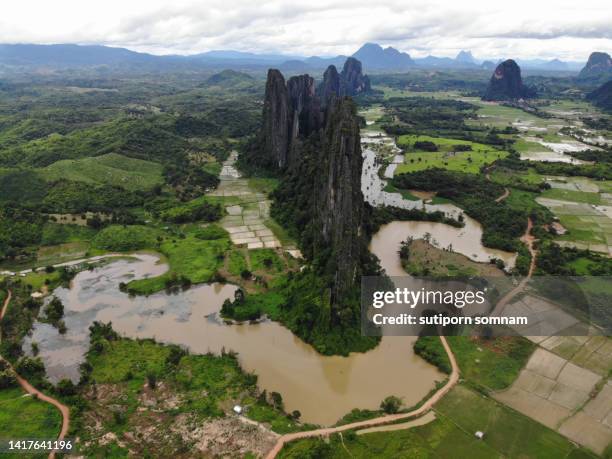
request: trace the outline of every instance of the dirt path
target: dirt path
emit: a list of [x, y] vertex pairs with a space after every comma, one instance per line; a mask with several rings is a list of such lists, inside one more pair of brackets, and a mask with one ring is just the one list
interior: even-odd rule
[[0, 321], [3, 320], [4, 317], [12, 297], [12, 292], [11, 290], [7, 290], [7, 296], [4, 301], [2, 309], [0, 312]]
[[507, 188], [505, 188], [505, 190], [503, 194], [494, 200], [498, 203], [501, 202], [507, 198], [510, 194], [510, 190]]
[[[36, 397], [40, 400], [49, 403], [57, 408], [60, 412], [62, 416], [62, 426], [59, 434], [57, 440], [63, 440], [66, 436], [69, 430], [70, 418], [69, 408], [57, 400], [43, 393], [30, 384], [28, 381], [19, 376], [10, 363], [6, 361], [0, 356], [0, 359], [6, 362], [11, 370], [15, 373], [17, 381], [25, 392]], [[8, 289], [8, 293], [0, 313], [0, 321], [3, 319], [7, 310], [12, 297], [12, 291]], [[55, 458], [56, 454], [54, 451], [49, 454], [49, 459]]]
[[522, 292], [532, 276], [536, 266], [537, 252], [533, 246], [536, 239], [531, 233], [534, 224], [529, 217], [526, 231], [520, 240], [527, 246], [531, 256], [531, 260], [529, 270], [527, 276], [513, 289], [500, 299], [490, 315], [493, 316], [499, 316], [503, 311], [508, 302], [514, 298], [518, 293]]
[[[509, 196], [510, 192], [509, 188], [505, 187], [504, 189], [504, 193], [497, 198], [496, 197], [495, 202], [501, 202], [507, 198]], [[486, 179], [490, 182], [492, 182], [491, 175], [490, 177], [490, 172], [493, 168], [495, 166], [491, 165], [485, 169], [486, 173], [485, 175]]]
[[422, 406], [408, 413], [391, 414], [368, 420], [348, 424], [336, 427], [332, 427], [288, 434], [281, 436], [275, 446], [267, 455], [267, 459], [274, 459], [282, 449], [285, 444], [295, 440], [314, 437], [320, 437], [343, 432], [348, 430], [371, 427], [409, 418], [421, 416], [429, 411], [459, 380], [459, 369], [454, 355], [445, 337], [440, 336], [441, 341], [448, 356], [451, 363], [452, 371], [450, 376], [446, 384], [429, 398]]

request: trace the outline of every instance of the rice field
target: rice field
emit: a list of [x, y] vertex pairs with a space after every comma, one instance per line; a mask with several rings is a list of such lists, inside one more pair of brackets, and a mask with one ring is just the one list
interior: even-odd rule
[[537, 202], [549, 208], [559, 220], [561, 224], [568, 232], [557, 239], [563, 245], [569, 245], [581, 248], [587, 248], [594, 251], [606, 253], [612, 253], [612, 198], [609, 193], [594, 192], [593, 189], [601, 190], [597, 187], [598, 183], [585, 178], [566, 178], [561, 181], [549, 181], [553, 187], [537, 198]]
[[[431, 168], [442, 168], [455, 171], [479, 174], [482, 166], [486, 166], [496, 160], [507, 156], [507, 152], [494, 149], [493, 147], [469, 141], [434, 137], [421, 135], [403, 135], [398, 138], [398, 145], [406, 151], [403, 164], [397, 166], [396, 173], [414, 172]], [[415, 148], [415, 142], [431, 142], [437, 145], [438, 151], [432, 152], [425, 151]], [[456, 151], [458, 145], [471, 147], [472, 151]]]

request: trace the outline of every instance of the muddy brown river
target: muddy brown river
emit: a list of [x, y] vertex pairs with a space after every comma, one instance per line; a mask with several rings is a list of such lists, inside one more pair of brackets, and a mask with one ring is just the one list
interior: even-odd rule
[[352, 354], [348, 357], [322, 356], [278, 323], [269, 321], [257, 324], [226, 325], [218, 319], [217, 313], [226, 298], [232, 298], [236, 286], [216, 284], [197, 286], [175, 295], [160, 294], [131, 298], [118, 290], [118, 283], [150, 275], [158, 275], [166, 267], [156, 264], [158, 258], [147, 254], [134, 254], [134, 260], [119, 260], [91, 271], [81, 272], [76, 276], [70, 289], [60, 288], [54, 292], [65, 305], [65, 321], [68, 331], [62, 336], [51, 326], [37, 321], [32, 337], [27, 339], [25, 349], [29, 349], [31, 341], [37, 342], [50, 379], [55, 382], [65, 377], [78, 381], [78, 367], [88, 346], [88, 327], [95, 320], [112, 321], [114, 329], [123, 335], [134, 338], [154, 338], [160, 342], [184, 345], [194, 353], [219, 352], [224, 348], [238, 352], [240, 363], [245, 370], [254, 372], [259, 376], [258, 384], [261, 388], [281, 393], [287, 410], [300, 410], [303, 421], [327, 425], [332, 424], [353, 408], [376, 408], [387, 395], [398, 395], [408, 407], [423, 398], [443, 375], [412, 353], [413, 337], [385, 337], [377, 348], [365, 354]]

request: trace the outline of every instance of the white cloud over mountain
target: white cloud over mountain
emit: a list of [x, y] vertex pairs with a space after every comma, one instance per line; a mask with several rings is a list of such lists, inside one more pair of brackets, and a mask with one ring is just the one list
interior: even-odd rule
[[477, 57], [561, 58], [571, 60], [584, 60], [592, 50], [610, 51], [612, 43], [612, 10], [608, 1], [584, 0], [580, 2], [564, 0], [550, 1], [516, 0], [509, 2], [472, 0], [454, 1], [409, 1], [389, 0], [378, 2], [359, 0], [297, 0], [293, 1], [213, 0], [202, 1], [188, 0], [107, 0], [100, 2], [57, 0], [51, 2], [22, 0], [3, 5], [0, 21], [0, 43], [61, 43], [104, 44], [160, 54], [173, 53], [187, 54], [216, 49], [231, 49], [256, 52], [279, 52], [296, 55], [329, 54], [350, 54], [365, 42], [372, 41], [392, 46], [416, 56], [428, 55], [455, 56], [460, 49], [471, 49]]

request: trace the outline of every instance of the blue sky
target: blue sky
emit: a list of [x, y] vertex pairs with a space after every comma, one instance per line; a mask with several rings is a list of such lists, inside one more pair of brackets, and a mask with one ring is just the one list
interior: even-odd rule
[[103, 44], [159, 54], [177, 53], [188, 54], [215, 49], [231, 49], [256, 52], [275, 52], [298, 55], [327, 55], [350, 54], [367, 41], [393, 46], [416, 57], [428, 55], [455, 56], [460, 49], [470, 49], [477, 58], [554, 58], [583, 61], [592, 50], [610, 51], [612, 47], [612, 9], [609, 1], [589, 0], [574, 1], [560, 0], [496, 0], [423, 1], [397, 0], [376, 1], [348, 0], [264, 1], [250, 0], [164, 0], [46, 1], [21, 0], [4, 4], [0, 16], [0, 43], [60, 43]]

